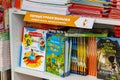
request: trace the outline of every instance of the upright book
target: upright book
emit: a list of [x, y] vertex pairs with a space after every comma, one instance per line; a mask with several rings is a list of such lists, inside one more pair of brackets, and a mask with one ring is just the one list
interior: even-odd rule
[[45, 71], [45, 56], [46, 52], [45, 51], [46, 47], [45, 42], [46, 44], [46, 31], [44, 30], [36, 29], [32, 28], [28, 28], [24, 27], [23, 29], [22, 40], [21, 52], [20, 65], [22, 67], [32, 69], [34, 70]]
[[105, 80], [119, 80], [120, 78], [120, 42], [119, 38], [108, 37], [106, 38], [97, 38], [97, 47], [98, 61], [98, 78], [101, 78]]
[[59, 76], [64, 77], [66, 76], [67, 71], [67, 67], [65, 63], [68, 61], [64, 60], [66, 59], [64, 58], [68, 56], [64, 53], [68, 51], [65, 51], [65, 38], [63, 34], [53, 33], [47, 33], [46, 38], [46, 71]]

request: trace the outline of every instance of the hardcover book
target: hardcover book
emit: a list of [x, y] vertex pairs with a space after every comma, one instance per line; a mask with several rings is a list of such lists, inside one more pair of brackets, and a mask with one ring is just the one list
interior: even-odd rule
[[59, 76], [64, 77], [66, 76], [64, 75], [65, 73], [65, 38], [62, 34], [52, 33], [47, 33], [46, 38], [46, 71]]
[[45, 56], [46, 52], [45, 51], [46, 47], [45, 42], [46, 44], [46, 31], [44, 30], [36, 29], [32, 28], [28, 28], [24, 27], [23, 29], [22, 40], [21, 53], [20, 66], [26, 68], [37, 70], [41, 71], [45, 71]]
[[97, 47], [98, 61], [98, 78], [101, 78], [107, 80], [112, 80], [110, 79], [118, 80], [120, 79], [120, 75], [119, 77], [120, 73], [120, 42], [119, 38], [108, 37], [106, 38], [97, 38]]

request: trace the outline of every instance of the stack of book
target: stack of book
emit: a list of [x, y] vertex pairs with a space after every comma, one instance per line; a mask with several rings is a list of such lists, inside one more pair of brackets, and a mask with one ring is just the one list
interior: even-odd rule
[[10, 57], [10, 48], [9, 33], [9, 29], [8, 24], [9, 26], [8, 15], [8, 8], [12, 7], [11, 6], [11, 0], [0, 0], [0, 71], [4, 71], [10, 69], [10, 64], [11, 64], [10, 60], [11, 62]]
[[[70, 6], [67, 4], [71, 2], [68, 0], [21, 0], [23, 1], [19, 0], [16, 0], [15, 2], [15, 6], [14, 4], [15, 8], [19, 8], [23, 10], [29, 11], [42, 12], [47, 13], [60, 14], [64, 15], [69, 14], [68, 10], [68, 6]], [[21, 2], [21, 6], [20, 8], [20, 4]], [[16, 5], [17, 4], [19, 5]]]
[[95, 7], [87, 5], [82, 5], [74, 4], [70, 6], [69, 9], [71, 15], [80, 15], [88, 17], [102, 17], [102, 13], [104, 9], [105, 8]]
[[72, 3], [73, 5], [69, 7], [69, 10], [72, 15], [77, 15], [91, 17], [98, 17], [99, 18], [108, 16], [108, 14], [109, 10], [107, 9], [111, 6], [109, 5], [110, 1], [108, 0], [102, 0], [98, 1], [100, 0], [95, 1], [95, 0], [94, 1], [90, 0], [72, 0]]
[[10, 48], [9, 37], [9, 33], [7, 32], [0, 32], [0, 71], [4, 71], [10, 69], [11, 60], [10, 59]]
[[112, 7], [109, 14], [109, 18], [116, 19], [120, 19], [120, 15], [119, 17], [120, 11], [120, 1], [118, 0], [112, 0], [111, 7]]
[[109, 6], [110, 0], [72, 0], [72, 3], [81, 4], [89, 5], [94, 6], [105, 7], [109, 7], [110, 5]]

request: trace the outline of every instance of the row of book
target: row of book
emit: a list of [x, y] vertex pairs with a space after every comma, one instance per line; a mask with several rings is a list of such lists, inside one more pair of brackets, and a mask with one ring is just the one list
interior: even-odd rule
[[22, 28], [22, 39], [20, 55], [20, 67], [28, 68], [31, 69], [35, 70], [44, 71], [63, 77], [69, 76], [72, 72], [73, 73], [81, 75], [89, 75], [104, 79], [109, 79], [111, 78], [120, 79], [120, 75], [119, 77], [120, 71], [120, 53], [119, 55], [120, 49], [120, 42], [118, 38], [112, 37], [102, 37], [94, 35], [94, 36], [89, 35], [89, 36], [85, 34], [85, 36], [72, 36], [74, 37], [68, 36], [66, 37], [65, 33], [70, 33], [70, 30], [66, 30], [69, 32], [58, 30], [53, 30], [43, 29], [30, 28], [27, 26]]
[[64, 77], [68, 75], [70, 71], [70, 67], [68, 69], [68, 65], [69, 67], [70, 65], [70, 54], [67, 52], [71, 50], [68, 50], [68, 47], [72, 45], [69, 44], [70, 40], [69, 42], [65, 37], [63, 33], [49, 32], [46, 30], [32, 28], [28, 28], [24, 27], [23, 31], [22, 40], [22, 45], [21, 49], [22, 47], [21, 53], [22, 51], [21, 55], [20, 66], [25, 67], [32, 69], [43, 71], [51, 72], [52, 73], [58, 75], [62, 77]]

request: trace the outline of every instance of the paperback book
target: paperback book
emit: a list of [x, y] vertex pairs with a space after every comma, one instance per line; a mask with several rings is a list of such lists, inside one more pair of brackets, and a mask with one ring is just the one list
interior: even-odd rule
[[46, 3], [53, 4], [64, 5], [70, 3], [70, 0], [27, 0], [29, 1], [39, 3]]
[[21, 52], [20, 65], [22, 67], [32, 69], [41, 71], [45, 71], [45, 56], [46, 52], [45, 51], [46, 47], [45, 43], [46, 45], [46, 32], [48, 31], [38, 29], [30, 28], [23, 27], [22, 40]]
[[[32, 2], [28, 0], [23, 0], [21, 4], [21, 9], [24, 10], [30, 11], [41, 12], [47, 13], [58, 14], [65, 15], [69, 14], [68, 10], [68, 6], [70, 5], [59, 5], [49, 4], [34, 2]], [[61, 1], [62, 1], [63, 0], [61, 0]]]
[[71, 0], [72, 2], [73, 3], [82, 4], [94, 6], [105, 7], [110, 7], [109, 3], [110, 4], [111, 3], [110, 0]]

